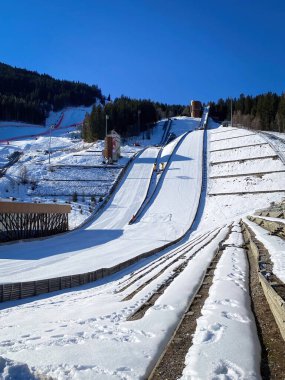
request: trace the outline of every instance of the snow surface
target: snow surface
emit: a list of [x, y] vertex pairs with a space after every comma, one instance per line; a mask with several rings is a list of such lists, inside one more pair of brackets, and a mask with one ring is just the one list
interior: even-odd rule
[[214, 274], [213, 284], [210, 289], [209, 295], [201, 311], [202, 315], [197, 320], [197, 327], [193, 339], [193, 343], [186, 357], [186, 365], [181, 379], [185, 380], [212, 379], [238, 379], [248, 380], [259, 379], [260, 347], [253, 315], [251, 311], [248, 284], [248, 262], [244, 249], [240, 248], [242, 240], [240, 228], [236, 226], [234, 235], [224, 244], [235, 244], [225, 249], [219, 261]]
[[[197, 245], [191, 251], [185, 250], [186, 257], [190, 257], [197, 252], [185, 269], [171, 284], [141, 320], [133, 321], [125, 321], [129, 316], [156, 291], [161, 284], [171, 277], [173, 271], [182, 261], [175, 262], [176, 258], [184, 252], [167, 251], [172, 256], [152, 272], [149, 277], [153, 276], [168, 264], [173, 264], [164, 273], [148, 285], [129, 301], [122, 301], [134, 288], [129, 288], [120, 293], [115, 292], [121, 287], [120, 282], [134, 280], [127, 274], [121, 278], [112, 277], [110, 282], [101, 281], [95, 286], [91, 285], [50, 297], [38, 297], [27, 303], [22, 301], [14, 302], [15, 307], [5, 309], [0, 312], [2, 330], [4, 334], [0, 344], [0, 354], [8, 356], [10, 360], [28, 364], [31, 371], [36, 368], [39, 373], [59, 379], [142, 379], [146, 377], [154, 363], [158, 358], [167, 340], [172, 334], [176, 321], [184, 311], [189, 300], [195, 293], [205, 270], [212, 258], [218, 244], [226, 235], [227, 229], [223, 228], [212, 242], [209, 241], [218, 233], [214, 231], [201, 237]], [[141, 269], [138, 264], [128, 270], [135, 275]], [[148, 270], [158, 264], [159, 256], [154, 262], [150, 262]], [[204, 248], [199, 250], [205, 241], [210, 243]], [[137, 280], [137, 288], [142, 281]]]
[[[232, 155], [228, 153], [232, 151], [224, 151], [209, 153], [213, 148], [213, 139], [241, 136], [247, 134], [251, 134], [251, 136], [245, 138], [230, 140], [223, 140], [223, 144], [220, 148], [227, 148], [229, 141], [239, 140], [242, 147], [242, 140], [247, 138], [247, 145], [251, 145], [249, 138], [256, 138], [256, 134], [242, 129], [219, 127], [217, 129], [217, 124], [209, 120], [208, 143], [208, 153], [207, 192], [212, 193], [217, 190], [218, 192], [229, 193], [229, 195], [223, 195], [206, 197], [205, 202], [197, 231], [203, 230], [209, 226], [218, 225], [222, 222], [230, 223], [234, 220], [237, 220], [259, 209], [266, 208], [272, 201], [280, 202], [284, 196], [284, 189], [278, 186], [284, 182], [284, 176], [281, 172], [280, 175], [271, 174], [267, 178], [267, 185], [263, 185], [261, 180], [260, 183], [266, 193], [254, 194], [234, 195], [230, 194], [234, 189], [232, 182], [239, 183], [240, 189], [245, 189], [249, 183], [253, 183], [260, 179], [254, 176], [236, 177], [226, 179], [212, 179], [211, 177], [226, 175], [257, 173], [270, 172], [270, 170], [285, 170], [285, 165], [278, 158], [273, 160], [266, 157], [267, 153], [274, 154], [274, 151], [267, 145], [249, 147], [235, 150]], [[231, 159], [241, 158], [245, 159], [255, 157], [261, 157], [257, 160], [231, 163], [223, 163], [212, 166], [208, 164], [214, 160], [213, 157], [217, 158], [216, 153], [219, 153], [219, 161], [225, 162]], [[269, 193], [272, 189], [273, 177], [275, 180], [274, 186], [282, 191], [274, 193]], [[241, 157], [240, 151], [243, 152]]]
[[0, 122], [0, 140], [3, 140], [16, 137], [20, 137], [25, 135], [40, 134], [44, 132], [46, 132], [46, 128], [44, 126], [38, 125], [30, 124], [15, 122], [2, 122], [4, 121]]
[[[222, 139], [220, 142], [215, 136], [215, 139], [212, 138], [211, 143], [211, 150], [225, 149], [233, 148], [242, 147], [241, 149], [243, 149], [248, 145], [259, 144], [263, 144], [266, 142], [265, 141], [262, 137], [257, 134], [251, 134], [249, 135], [248, 131], [242, 131], [245, 133], [241, 133], [239, 129], [238, 131], [236, 131], [240, 133], [232, 133], [231, 135], [227, 134], [226, 137], [223, 133], [219, 135]], [[229, 138], [226, 142], [226, 148], [225, 147], [225, 140], [228, 136]], [[236, 137], [240, 136], [240, 138]]]
[[210, 170], [211, 177], [217, 176], [221, 176], [243, 174], [260, 173], [274, 171], [280, 171], [285, 170], [284, 164], [279, 160], [272, 158], [263, 158], [263, 157], [258, 160], [250, 161], [239, 162], [235, 162], [219, 164], [212, 166]]
[[[111, 199], [101, 215], [84, 229], [69, 233], [67, 243], [65, 235], [50, 238], [43, 241], [25, 242], [17, 244], [0, 246], [0, 276], [2, 282], [21, 281], [71, 274], [81, 273], [104, 267], [110, 267], [146, 251], [162, 246], [167, 242], [176, 239], [185, 233], [191, 225], [196, 213], [199, 201], [202, 177], [201, 167], [202, 163], [203, 131], [194, 131], [187, 136], [172, 157], [171, 162], [159, 191], [154, 202], [149, 205], [140, 223], [127, 225], [132, 216], [136, 213], [146, 194], [153, 167], [154, 160], [158, 152], [158, 148], [150, 148], [144, 151], [131, 165], [126, 178], [118, 190]], [[185, 205], [184, 199], [188, 199]]]
[[[235, 181], [242, 189], [257, 178], [259, 184], [267, 193], [208, 197], [206, 193], [222, 184], [226, 193], [233, 191], [232, 181], [221, 181], [209, 178], [214, 175], [260, 173], [275, 170], [284, 170], [284, 166], [279, 159], [272, 160], [264, 156], [275, 154], [266, 145], [237, 149], [230, 155], [228, 151], [220, 152], [218, 156], [210, 150], [228, 148], [230, 141], [243, 145], [254, 145], [258, 139], [254, 132], [251, 136], [217, 142], [211, 140], [244, 135], [249, 131], [220, 127], [210, 121], [207, 133], [208, 149], [208, 167], [205, 176], [206, 190], [202, 192], [195, 230], [186, 236], [182, 242], [134, 265], [119, 273], [92, 284], [65, 291], [0, 305], [1, 336], [0, 341], [0, 377], [13, 372], [19, 377], [22, 370], [32, 378], [40, 374], [59, 379], [140, 379], [147, 378], [190, 300], [195, 293], [206, 269], [212, 258], [218, 245], [226, 236], [227, 230], [224, 226], [282, 199], [284, 192], [270, 193], [273, 184], [280, 189], [284, 182], [283, 175], [248, 176], [251, 181]], [[38, 241], [0, 246], [0, 277], [2, 282], [41, 278], [92, 270], [98, 267], [107, 267], [172, 240], [184, 233], [195, 217], [200, 196], [202, 157], [203, 131], [196, 131], [191, 118], [176, 119], [174, 126], [183, 133], [192, 130], [178, 146], [179, 138], [163, 150], [165, 159], [175, 149], [169, 167], [156, 191], [155, 196], [138, 223], [128, 225], [129, 218], [135, 213], [146, 193], [158, 147], [147, 148], [132, 164], [127, 176], [102, 213], [82, 229], [60, 236]], [[202, 310], [194, 337], [194, 343], [187, 355], [183, 379], [259, 379], [260, 348], [250, 304], [248, 288], [248, 268], [239, 228], [236, 224], [226, 243], [230, 245], [225, 250], [218, 264], [209, 296]], [[140, 320], [127, 321], [128, 317], [153, 295], [161, 284], [170, 279], [175, 269], [186, 259], [191, 259], [188, 264]], [[277, 240], [256, 226], [255, 233], [260, 233], [275, 259], [274, 270], [284, 271], [285, 259], [280, 253], [284, 251]], [[62, 156], [55, 151], [52, 157], [53, 163], [75, 164], [80, 158], [67, 151]], [[209, 162], [216, 160], [225, 161], [230, 157], [240, 157], [242, 153], [244, 158], [257, 157], [261, 159], [238, 164], [222, 164], [209, 166]], [[60, 170], [67, 176], [70, 170], [65, 167], [46, 174], [53, 180], [62, 178]], [[72, 168], [70, 179], [80, 181], [79, 168]], [[141, 286], [140, 290], [128, 301], [122, 300]], [[162, 132], [162, 122], [155, 130]], [[94, 171], [89, 179], [98, 178]], [[26, 142], [18, 144], [25, 150]], [[148, 141], [139, 138], [143, 146]], [[87, 160], [85, 151], [83, 159], [86, 165]], [[189, 249], [188, 242], [193, 242], [193, 247]], [[127, 283], [128, 288], [118, 293]], [[143, 286], [146, 279], [151, 282]], [[159, 141], [156, 131], [153, 135]]]
[[285, 177], [284, 173], [280, 175], [280, 173], [272, 173], [270, 174], [260, 174], [256, 176], [235, 177], [214, 179], [210, 182], [212, 183], [209, 193], [238, 192], [262, 191], [270, 189], [276, 191], [285, 191]]
[[[46, 135], [34, 137], [27, 137], [11, 141], [7, 145], [6, 141], [0, 145], [0, 167], [8, 164], [10, 156], [15, 152], [22, 152], [20, 160], [7, 170], [7, 174], [0, 179], [0, 197], [5, 198], [13, 198], [18, 201], [31, 202], [42, 202], [71, 203], [72, 209], [69, 219], [69, 226], [72, 230], [86, 220], [98, 207], [99, 201], [107, 195], [121, 171], [121, 167], [125, 165], [132, 156], [143, 148], [124, 145], [121, 150], [122, 158], [118, 161], [119, 169], [110, 169], [102, 166], [102, 157], [103, 141], [92, 144], [83, 143], [80, 137], [80, 132], [77, 127], [77, 122], [81, 121], [85, 114], [90, 108], [78, 107], [80, 108], [69, 108], [59, 112], [51, 112], [46, 122], [47, 126], [61, 122], [56, 129], [46, 129]], [[27, 127], [25, 123], [16, 123], [17, 130], [21, 136], [26, 135], [34, 126]], [[27, 184], [22, 183], [21, 173], [24, 166], [27, 171]], [[157, 135], [163, 135], [159, 124], [153, 129]], [[71, 201], [75, 191], [79, 196], [77, 203]], [[10, 136], [13, 140], [17, 136], [10, 128]], [[97, 205], [90, 199], [95, 196]], [[50, 164], [48, 153], [51, 147]], [[103, 168], [91, 168], [95, 165]], [[9, 128], [15, 123], [8, 123]]]
[[[259, 145], [255, 146], [245, 147], [241, 149], [233, 149], [229, 151], [223, 152], [225, 151], [212, 152], [211, 155], [211, 162], [219, 162], [235, 160], [241, 160], [249, 158], [253, 158], [271, 156], [275, 155], [275, 153], [272, 148], [268, 145]], [[239, 143], [242, 144], [242, 141]], [[240, 139], [235, 139], [238, 140]]]

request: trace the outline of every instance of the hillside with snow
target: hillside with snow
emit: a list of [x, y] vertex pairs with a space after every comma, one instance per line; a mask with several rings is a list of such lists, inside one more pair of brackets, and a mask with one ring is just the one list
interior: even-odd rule
[[[256, 323], [258, 312], [252, 306], [252, 272], [248, 259], [248, 249], [244, 241], [244, 228], [240, 221], [250, 228], [269, 253], [272, 266], [268, 275], [277, 276], [283, 285], [285, 264], [283, 230], [284, 214], [269, 220], [278, 224], [278, 234], [271, 234], [246, 218], [259, 210], [281, 202], [285, 194], [285, 167], [283, 161], [285, 142], [283, 134], [265, 136], [261, 133], [241, 128], [222, 127], [209, 119], [207, 129], [203, 130], [204, 120], [182, 117], [173, 118], [170, 130], [177, 138], [165, 145], [160, 145], [164, 132], [165, 120], [157, 123], [149, 140], [130, 138], [122, 148], [122, 157], [113, 169], [102, 163], [102, 140], [92, 144], [82, 143], [77, 126], [86, 109], [82, 108], [51, 116], [47, 126], [60, 121], [60, 125], [49, 133], [31, 137], [26, 126], [20, 140], [18, 132], [8, 131], [0, 147], [1, 164], [3, 169], [15, 151], [22, 153], [0, 178], [1, 197], [20, 200], [72, 202], [71, 226], [78, 228], [68, 233], [43, 239], [0, 244], [0, 284], [7, 285], [81, 274], [102, 270], [102, 278], [81, 286], [0, 304], [1, 335], [0, 340], [0, 377], [31, 379], [175, 379], [260, 379], [263, 375], [261, 364], [264, 360], [259, 328]], [[124, 167], [124, 174], [109, 199], [108, 194]], [[281, 351], [275, 357], [282, 372], [282, 343], [277, 343]], [[23, 183], [23, 165], [27, 168], [27, 183]], [[119, 269], [104, 277], [103, 272], [114, 267]], [[71, 200], [76, 191], [78, 201]]]

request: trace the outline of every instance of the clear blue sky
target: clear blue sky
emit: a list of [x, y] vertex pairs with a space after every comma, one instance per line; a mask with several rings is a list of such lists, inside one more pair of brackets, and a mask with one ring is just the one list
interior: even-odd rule
[[285, 0], [187, 0], [8, 0], [2, 0], [0, 10], [0, 28], [1, 36], [0, 61], [16, 66], [47, 73], [57, 78], [82, 81], [91, 84], [98, 84], [104, 94], [114, 97], [124, 94], [131, 97], [148, 98], [164, 102], [186, 104], [192, 99], [199, 99], [203, 101], [216, 100], [221, 97], [235, 97], [242, 93], [253, 95], [269, 91], [280, 93], [285, 90]]

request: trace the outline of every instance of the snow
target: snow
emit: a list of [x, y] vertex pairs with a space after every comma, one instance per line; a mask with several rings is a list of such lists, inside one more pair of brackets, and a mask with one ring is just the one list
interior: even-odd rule
[[2, 357], [0, 357], [0, 371], [1, 379], [4, 380], [9, 380], [13, 379], [18, 380], [36, 380], [35, 373], [32, 369], [32, 372], [27, 365], [27, 364], [16, 362], [12, 360]]
[[[21, 139], [44, 134], [49, 134], [49, 130], [52, 125], [56, 125], [57, 129], [71, 128], [74, 129], [78, 123], [82, 123], [87, 112], [90, 113], [93, 106], [85, 107], [69, 107], [57, 112], [51, 111], [45, 122], [45, 126], [19, 122], [0, 121], [0, 142], [3, 142], [7, 140], [14, 140], [17, 138]], [[58, 134], [58, 130], [54, 130], [52, 133], [53, 135]]]
[[259, 174], [255, 176], [235, 177], [214, 179], [210, 182], [212, 183], [209, 194], [213, 193], [234, 192], [266, 191], [268, 189], [280, 191], [285, 191], [285, 175], [281, 175], [278, 173], [272, 173], [270, 174]]
[[214, 274], [213, 284], [210, 289], [209, 295], [202, 309], [201, 314], [197, 321], [197, 327], [193, 339], [193, 343], [186, 356], [186, 365], [181, 379], [185, 380], [212, 379], [241, 379], [248, 380], [259, 379], [260, 347], [253, 315], [251, 311], [248, 284], [248, 264], [245, 251], [241, 247], [241, 231], [236, 226], [236, 233], [224, 244], [236, 244], [235, 246], [226, 248], [219, 261]]
[[[224, 179], [212, 179], [211, 177], [227, 175], [270, 172], [270, 170], [285, 170], [285, 166], [278, 158], [273, 160], [265, 156], [271, 155], [275, 152], [267, 145], [248, 147], [234, 150], [232, 154], [229, 150], [209, 153], [213, 148], [213, 140], [225, 138], [222, 142], [221, 148], [227, 148], [229, 141], [240, 140], [241, 147], [245, 138], [247, 145], [251, 145], [250, 139], [255, 139], [257, 135], [245, 130], [233, 128], [217, 127], [217, 124], [210, 120], [209, 124], [208, 153], [207, 193], [229, 193], [229, 195], [207, 196], [204, 203], [203, 212], [197, 231], [203, 230], [209, 225], [219, 225], [222, 221], [226, 223], [230, 223], [234, 220], [238, 220], [249, 213], [253, 213], [255, 210], [265, 208], [273, 201], [280, 202], [284, 196], [284, 187], [282, 187], [284, 182], [284, 177], [281, 173], [276, 176], [273, 174], [265, 175], [260, 178], [255, 176], [235, 177]], [[263, 190], [269, 192], [255, 194], [234, 195], [230, 193], [236, 191], [233, 183], [238, 184], [240, 190], [252, 187], [257, 187], [253, 184], [258, 181]], [[218, 160], [224, 162], [234, 159], [245, 159], [245, 162], [240, 162], [211, 165], [209, 164], [217, 159], [219, 153]], [[225, 137], [245, 135], [246, 134], [251, 134], [251, 136], [229, 140]], [[275, 189], [280, 189], [280, 192], [270, 193], [272, 189], [272, 177], [275, 180], [274, 185]], [[246, 158], [260, 157], [260, 159], [247, 162]], [[265, 178], [265, 183], [261, 180]]]
[[[284, 174], [249, 175], [285, 169], [282, 161], [265, 157], [276, 153], [266, 145], [208, 153], [212, 150], [261, 143], [259, 134], [216, 142], [212, 140], [249, 134], [247, 130], [219, 127], [210, 120], [207, 133], [208, 149], [206, 181], [206, 189], [201, 195], [203, 131], [197, 130], [198, 120], [176, 117], [171, 130], [179, 137], [162, 149], [162, 158], [165, 162], [171, 156], [169, 164], [156, 183], [153, 198], [137, 222], [129, 226], [128, 221], [138, 209], [147, 192], [155, 160], [159, 151], [158, 147], [148, 147], [132, 162], [125, 178], [104, 209], [84, 227], [67, 234], [33, 242], [23, 242], [0, 246], [0, 277], [2, 283], [14, 281], [29, 280], [83, 272], [111, 266], [176, 239], [187, 231], [196, 215], [199, 199], [200, 204], [195, 231], [190, 231], [181, 242], [114, 275], [85, 286], [28, 299], [0, 304], [1, 335], [0, 340], [0, 378], [13, 371], [18, 375], [22, 371], [32, 378], [43, 375], [58, 379], [142, 379], [147, 377], [163, 350], [179, 319], [183, 315], [219, 245], [227, 233], [226, 225], [235, 223], [215, 272], [214, 281], [198, 322], [193, 345], [189, 350], [182, 379], [259, 379], [260, 349], [254, 319], [251, 311], [248, 287], [248, 265], [238, 221], [256, 210], [266, 207], [273, 201], [278, 202], [284, 197]], [[14, 179], [23, 162], [29, 162], [43, 189], [45, 183], [67, 178], [78, 185], [88, 176], [92, 184], [97, 180], [113, 180], [112, 171], [91, 168], [91, 162], [99, 164], [100, 156], [89, 150], [100, 150], [101, 145], [85, 145], [58, 130], [58, 139], [52, 139], [53, 152], [51, 158], [53, 171], [48, 171], [47, 158], [43, 153], [47, 137], [5, 145], [0, 153], [4, 163], [14, 149], [24, 150], [23, 157], [8, 172]], [[275, 271], [280, 276], [285, 273], [284, 242], [246, 220], [270, 251]], [[136, 310], [154, 294], [161, 285], [172, 278], [174, 271], [185, 260], [189, 260], [184, 270], [174, 279], [140, 320], [126, 321]], [[160, 143], [164, 121], [155, 126], [151, 140], [136, 138], [143, 146]], [[238, 188], [242, 191], [262, 189], [267, 193], [238, 195], [208, 196], [212, 192], [235, 192]], [[261, 157], [257, 160], [210, 166], [209, 162], [236, 159]], [[133, 142], [131, 138], [124, 150], [124, 162], [139, 149], [131, 146]], [[245, 174], [245, 176], [214, 180], [211, 176]], [[139, 290], [130, 300], [122, 300], [135, 290]], [[90, 165], [88, 169], [81, 169], [79, 165]], [[271, 193], [273, 186], [281, 192]], [[36, 157], [28, 161], [29, 155]]]
[[[86, 111], [90, 111], [90, 108], [79, 107], [66, 109], [57, 113], [52, 112], [45, 125], [49, 125], [61, 122], [57, 129], [51, 129], [51, 139], [47, 128], [46, 135], [34, 137], [27, 137], [11, 141], [7, 146], [6, 141], [0, 145], [0, 167], [8, 164], [10, 156], [15, 152], [22, 152], [20, 160], [7, 170], [7, 175], [0, 178], [0, 192], [2, 197], [14, 197], [17, 201], [40, 202], [52, 202], [61, 203], [70, 202], [75, 192], [80, 196], [76, 204], [72, 203], [72, 211], [69, 218], [69, 227], [73, 229], [79, 225], [99, 208], [90, 200], [95, 194], [97, 203], [108, 194], [114, 182], [120, 173], [122, 168], [134, 154], [138, 152], [141, 148], [124, 145], [121, 150], [122, 157], [119, 161], [118, 169], [105, 168], [102, 164], [102, 156], [103, 142], [99, 141], [94, 144], [83, 143], [77, 130], [76, 123], [82, 120]], [[33, 126], [28, 127], [23, 123], [16, 123], [18, 134], [22, 136], [30, 131]], [[24, 165], [27, 170], [27, 184], [23, 184], [21, 178], [21, 172]], [[10, 130], [10, 137], [14, 140], [13, 130]], [[50, 164], [48, 152], [51, 147]], [[65, 128], [70, 122], [74, 126]], [[91, 168], [95, 165], [103, 168]], [[161, 133], [158, 127], [157, 134]], [[85, 181], [89, 179], [95, 181]]]
[[59, 119], [62, 114], [64, 115], [62, 122], [60, 124], [60, 128], [67, 127], [68, 127], [74, 124], [81, 123], [84, 119], [86, 113], [90, 113], [92, 110], [92, 106], [88, 107], [80, 106], [82, 107], [68, 107], [58, 112], [50, 112], [49, 116], [46, 121], [46, 125], [49, 126], [55, 124]]
[[[219, 162], [235, 160], [242, 160], [248, 158], [253, 158], [271, 156], [275, 155], [275, 153], [271, 147], [267, 145], [256, 145], [258, 146], [250, 147], [245, 147], [241, 149], [235, 149], [228, 151], [224, 152], [224, 151], [215, 152], [211, 153], [211, 162]], [[242, 144], [242, 141], [239, 143]]]
[[233, 127], [224, 127], [220, 126], [218, 130], [212, 132], [211, 134], [212, 138], [211, 140], [212, 142], [217, 141], [223, 139], [233, 138], [234, 137], [247, 135], [252, 134], [254, 137], [254, 133], [252, 131], [248, 131], [246, 130]]
[[[123, 183], [111, 199], [102, 213], [82, 231], [75, 231], [69, 234], [68, 244], [64, 235], [50, 238], [44, 241], [28, 242], [23, 242], [16, 245], [7, 245], [0, 247], [0, 274], [2, 282], [21, 281], [51, 277], [74, 273], [80, 273], [105, 267], [110, 267], [146, 251], [162, 246], [167, 242], [176, 239], [185, 233], [191, 225], [196, 213], [199, 201], [202, 176], [201, 170], [202, 162], [203, 131], [194, 131], [187, 136], [171, 159], [171, 163], [163, 181], [163, 185], [157, 195], [154, 202], [150, 204], [140, 223], [129, 226], [128, 222], [138, 209], [146, 194], [152, 171], [155, 157], [158, 152], [157, 148], [150, 148], [146, 150], [133, 162]], [[184, 199], [188, 199], [185, 205]]]
[[5, 140], [16, 137], [20, 138], [21, 136], [30, 135], [35, 135], [47, 132], [47, 130], [45, 127], [38, 125], [34, 125], [15, 122], [14, 123], [10, 122], [0, 122], [0, 141]]
[[264, 244], [265, 248], [267, 248], [269, 252], [271, 260], [273, 264], [273, 272], [279, 279], [285, 283], [285, 258], [284, 260], [285, 243], [284, 239], [282, 239], [276, 236], [271, 235], [268, 231], [257, 225], [256, 223], [252, 222], [246, 218], [243, 218], [244, 222], [252, 229], [256, 236], [257, 240]]
[[[244, 131], [243, 130], [244, 134], [240, 133], [235, 133], [231, 135], [226, 135], [225, 137], [224, 133], [223, 133], [219, 135], [219, 139], [215, 136], [215, 138], [212, 138], [211, 150], [226, 149], [232, 148], [243, 147], [240, 149], [244, 149], [247, 145], [259, 144], [263, 144], [266, 142], [265, 141], [262, 137], [257, 134], [250, 134], [250, 137], [248, 131]], [[226, 148], [225, 145], [225, 140], [228, 136], [229, 137], [227, 141], [226, 142]], [[222, 139], [221, 141], [218, 140]], [[240, 138], [237, 137], [240, 136]]]
[[178, 117], [172, 119], [171, 130], [170, 128], [170, 133], [174, 133], [177, 136], [181, 135], [189, 131], [190, 130], [194, 130], [197, 128], [200, 121], [200, 118], [199, 118]]
[[265, 220], [273, 221], [274, 222], [281, 223], [285, 224], [285, 219], [279, 218], [277, 218], [265, 216], [261, 215], [263, 216], [257, 215], [256, 214], [252, 216], [256, 217], [261, 218]]
[[[5, 332], [5, 339], [0, 342], [0, 354], [4, 354], [13, 360], [28, 364], [29, 368], [36, 367], [39, 373], [59, 379], [134, 379], [145, 378], [152, 364], [160, 355], [164, 344], [171, 335], [175, 326], [175, 322], [184, 311], [190, 298], [195, 292], [204, 272], [212, 257], [219, 241], [225, 237], [227, 229], [223, 228], [216, 238], [203, 249], [198, 248], [206, 241], [210, 242], [216, 231], [201, 237], [199, 245], [188, 252], [185, 245], [185, 254], [189, 257], [197, 252], [185, 269], [171, 284], [141, 320], [133, 321], [126, 321], [127, 317], [153, 294], [159, 285], [171, 276], [175, 267], [179, 265], [175, 260], [182, 252], [167, 251], [174, 256], [159, 266], [160, 270], [172, 262], [171, 266], [165, 270], [164, 274], [147, 286], [129, 301], [121, 301], [132, 289], [127, 289], [121, 293], [116, 293], [122, 281], [128, 281], [129, 275], [118, 279], [113, 277], [109, 283], [101, 280], [96, 286], [84, 286], [79, 289], [50, 297], [38, 297], [27, 303], [20, 301], [14, 303], [16, 307], [4, 309], [0, 313], [2, 328]], [[135, 274], [141, 269], [138, 265], [129, 269]], [[158, 265], [159, 258], [150, 265]]]
[[235, 162], [219, 164], [212, 166], [210, 170], [211, 177], [225, 175], [223, 176], [230, 175], [243, 174], [260, 173], [274, 171], [280, 171], [285, 170], [284, 165], [281, 161], [273, 158], [263, 158], [263, 157], [259, 160], [239, 162]]

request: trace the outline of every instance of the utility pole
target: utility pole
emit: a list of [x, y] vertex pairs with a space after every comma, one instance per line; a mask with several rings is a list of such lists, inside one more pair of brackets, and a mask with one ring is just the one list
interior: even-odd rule
[[139, 108], [137, 112], [138, 112], [138, 131], [140, 134], [140, 117], [141, 111]]
[[106, 129], [105, 136], [107, 136], [108, 128], [108, 123], [109, 115], [106, 114]]
[[232, 97], [231, 99], [231, 127], [233, 127], [233, 115], [232, 102]]

